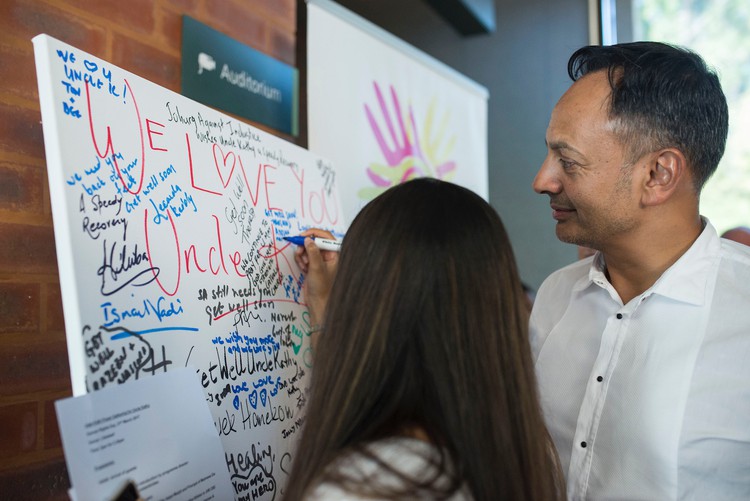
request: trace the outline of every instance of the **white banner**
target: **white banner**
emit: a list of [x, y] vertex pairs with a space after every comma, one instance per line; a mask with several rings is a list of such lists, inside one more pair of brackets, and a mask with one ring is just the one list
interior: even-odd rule
[[308, 116], [309, 150], [331, 160], [336, 167], [343, 211], [348, 225], [364, 204], [389, 187], [414, 177], [430, 176], [454, 182], [488, 198], [487, 151], [487, 90], [481, 86], [417, 49], [329, 0], [308, 0], [307, 18]]

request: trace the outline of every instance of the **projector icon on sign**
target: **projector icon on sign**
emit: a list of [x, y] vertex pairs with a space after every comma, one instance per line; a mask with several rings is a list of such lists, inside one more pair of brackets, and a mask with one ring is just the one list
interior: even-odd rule
[[213, 71], [216, 67], [216, 63], [212, 56], [202, 52], [198, 53], [198, 67], [199, 65], [198, 75], [202, 74], [204, 69], [208, 71]]

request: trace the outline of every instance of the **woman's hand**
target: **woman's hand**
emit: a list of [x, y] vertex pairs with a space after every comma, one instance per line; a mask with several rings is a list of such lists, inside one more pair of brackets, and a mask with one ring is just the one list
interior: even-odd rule
[[[311, 238], [306, 238], [304, 247], [300, 246], [295, 250], [295, 260], [305, 275], [303, 289], [305, 298], [310, 316], [310, 322], [312, 326], [319, 326], [324, 317], [326, 307], [335, 275], [338, 261], [338, 252], [319, 250]], [[300, 233], [301, 236], [336, 240], [330, 232], [324, 230], [312, 228]]]

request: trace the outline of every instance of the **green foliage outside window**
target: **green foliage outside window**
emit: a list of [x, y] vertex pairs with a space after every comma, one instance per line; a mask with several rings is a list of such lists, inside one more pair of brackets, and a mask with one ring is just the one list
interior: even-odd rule
[[717, 171], [704, 188], [701, 200], [701, 213], [709, 218], [720, 233], [734, 226], [750, 226], [750, 0], [635, 0], [633, 5], [634, 39], [662, 41], [687, 47], [697, 52], [718, 72], [729, 106], [729, 136], [725, 153]]

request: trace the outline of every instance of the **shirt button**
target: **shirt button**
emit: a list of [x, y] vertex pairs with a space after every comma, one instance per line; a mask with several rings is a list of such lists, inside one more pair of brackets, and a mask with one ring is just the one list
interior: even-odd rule
[[581, 444], [580, 444], [582, 448], [586, 448], [587, 446], [587, 442], [583, 441], [582, 440]]
[[620, 313], [619, 312], [616, 316], [617, 319], [622, 319], [623, 317], [624, 316]]
[[595, 379], [599, 382], [602, 382], [603, 381], [603, 377], [601, 376], [599, 376]]

